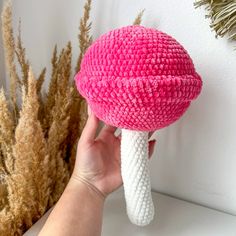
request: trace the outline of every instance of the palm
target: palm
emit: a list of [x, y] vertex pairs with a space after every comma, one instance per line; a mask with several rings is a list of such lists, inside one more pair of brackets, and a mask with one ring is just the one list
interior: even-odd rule
[[78, 165], [80, 174], [84, 175], [91, 182], [101, 191], [106, 194], [110, 193], [119, 187], [122, 183], [120, 171], [120, 139], [114, 135], [115, 128], [109, 126], [105, 126], [100, 133], [93, 143], [87, 146], [87, 148], [82, 147], [81, 143], [78, 144], [77, 159], [79, 163]]
[[[84, 178], [92, 184], [104, 194], [106, 195], [112, 192], [118, 188], [122, 183], [121, 173], [120, 169], [120, 137], [116, 137], [114, 134], [117, 128], [107, 125], [106, 124], [96, 138], [96, 133], [98, 126], [98, 120], [94, 114], [89, 116], [89, 117], [78, 144], [76, 162], [74, 170], [73, 176], [82, 177]], [[152, 154], [155, 142], [150, 142], [149, 149], [149, 155]]]
[[94, 150], [97, 154], [97, 162], [95, 162], [95, 168], [97, 169], [93, 170], [98, 174], [97, 183], [99, 186], [106, 194], [111, 192], [118, 188], [122, 183], [121, 175], [120, 170], [120, 142], [119, 138], [117, 138], [109, 133], [100, 136], [95, 142], [94, 146]]

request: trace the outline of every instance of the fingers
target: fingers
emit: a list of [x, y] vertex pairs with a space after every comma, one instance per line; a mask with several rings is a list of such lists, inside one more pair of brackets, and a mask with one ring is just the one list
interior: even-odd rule
[[113, 126], [109, 125], [104, 125], [103, 130], [102, 128], [101, 132], [105, 132], [114, 133], [115, 132], [117, 128]]
[[98, 137], [100, 137], [100, 138], [105, 135], [110, 134], [114, 135], [115, 132], [117, 128], [113, 126], [109, 125], [104, 125], [104, 126], [100, 132]]
[[152, 140], [150, 141], [149, 142], [149, 159], [150, 159], [153, 153], [155, 148], [156, 140]]
[[80, 140], [85, 143], [92, 143], [94, 140], [95, 139], [98, 126], [99, 122], [98, 118], [94, 115], [94, 113], [90, 111], [90, 114], [88, 118], [85, 126], [81, 135]]
[[116, 139], [117, 137], [120, 141], [121, 140], [121, 136], [122, 132], [120, 129], [117, 129], [115, 133]]

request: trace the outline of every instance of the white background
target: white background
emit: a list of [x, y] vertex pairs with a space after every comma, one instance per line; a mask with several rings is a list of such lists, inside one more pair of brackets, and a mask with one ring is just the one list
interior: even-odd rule
[[[236, 52], [233, 44], [224, 39], [216, 39], [209, 27], [209, 21], [204, 18], [205, 13], [204, 9], [194, 9], [193, 0], [183, 0], [179, 1], [171, 0], [94, 0], [92, 14], [94, 38], [111, 29], [132, 23], [137, 13], [142, 9], [146, 8], [143, 24], [150, 27], [155, 27], [173, 36], [184, 45], [193, 59], [197, 70], [202, 76], [204, 83], [203, 90], [198, 100], [194, 101], [184, 117], [173, 125], [160, 131], [156, 132], [157, 144], [154, 157], [151, 162], [152, 187], [155, 190], [207, 206], [225, 211], [236, 215]], [[17, 21], [21, 16], [22, 24], [22, 33], [26, 48], [35, 73], [38, 74], [41, 68], [50, 63], [50, 58], [55, 42], [60, 47], [65, 45], [68, 40], [72, 41], [75, 59], [78, 53], [77, 40], [78, 26], [84, 1], [78, 0], [13, 0], [14, 14], [14, 27], [17, 28]], [[4, 77], [2, 50], [0, 46], [0, 76]]]

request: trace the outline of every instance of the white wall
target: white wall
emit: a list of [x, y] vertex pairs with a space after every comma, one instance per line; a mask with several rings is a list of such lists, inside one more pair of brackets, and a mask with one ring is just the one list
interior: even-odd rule
[[[151, 162], [152, 189], [159, 191], [231, 213], [236, 215], [236, 91], [236, 53], [233, 49], [235, 45], [230, 44], [224, 39], [216, 39], [208, 26], [209, 21], [204, 18], [205, 13], [204, 9], [194, 9], [192, 0], [182, 0], [177, 2], [173, 0], [99, 0], [94, 0], [92, 15], [94, 24], [93, 33], [95, 38], [110, 29], [132, 23], [139, 10], [145, 8], [144, 25], [158, 28], [172, 35], [185, 46], [194, 60], [197, 70], [201, 74], [204, 81], [204, 85], [202, 93], [198, 100], [194, 102], [183, 118], [173, 125], [156, 133], [158, 144], [155, 152], [155, 156]], [[45, 65], [49, 64], [53, 45], [57, 42], [59, 46], [64, 45], [68, 39], [72, 40], [74, 51], [77, 52], [77, 30], [84, 0], [72, 0], [68, 1], [60, 0], [14, 0], [15, 27], [19, 16], [22, 20], [23, 36], [31, 62], [36, 73]]]

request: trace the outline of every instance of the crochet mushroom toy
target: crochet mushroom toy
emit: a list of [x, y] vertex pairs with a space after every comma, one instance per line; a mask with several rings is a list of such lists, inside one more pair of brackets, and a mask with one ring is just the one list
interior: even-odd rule
[[197, 97], [201, 90], [202, 84], [201, 78], [196, 72], [192, 61], [186, 50], [172, 37], [158, 30], [141, 26], [129, 26], [113, 30], [101, 36], [90, 46], [85, 54], [81, 64], [81, 69], [75, 78], [77, 88], [81, 94], [86, 100], [92, 110], [98, 118], [107, 124], [121, 128], [121, 172], [124, 185], [127, 213], [132, 223], [142, 226], [149, 224], [154, 215], [154, 208], [151, 196], [151, 188], [148, 164], [148, 133], [160, 129], [169, 125], [181, 117], [190, 105], [191, 101]]

